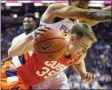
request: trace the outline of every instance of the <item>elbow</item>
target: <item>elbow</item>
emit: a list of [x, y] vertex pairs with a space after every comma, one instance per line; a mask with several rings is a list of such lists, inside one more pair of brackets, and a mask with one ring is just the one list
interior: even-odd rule
[[10, 48], [8, 51], [8, 56], [13, 57], [15, 56], [15, 52], [13, 52]]

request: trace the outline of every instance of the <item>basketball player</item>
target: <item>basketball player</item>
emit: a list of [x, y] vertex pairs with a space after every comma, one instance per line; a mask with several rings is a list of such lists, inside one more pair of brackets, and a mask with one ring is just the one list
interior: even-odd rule
[[[16, 68], [18, 73], [26, 85], [33, 86], [33, 88], [40, 89], [69, 89], [68, 84], [67, 86], [67, 81], [64, 75], [63, 78], [60, 78], [60, 74], [59, 73], [65, 69], [67, 67], [72, 65], [77, 64], [77, 65], [83, 62], [83, 60], [86, 55], [87, 50], [91, 47], [92, 43], [96, 41], [95, 35], [94, 34], [91, 28], [91, 27], [86, 24], [77, 24], [73, 26], [73, 30], [72, 28], [70, 35], [71, 34], [67, 39], [68, 45], [67, 43], [68, 50], [66, 51], [64, 56], [60, 59], [56, 61], [45, 61], [41, 60], [41, 58], [34, 53], [33, 52], [32, 56], [28, 56], [26, 57], [31, 57], [27, 61], [22, 67], [20, 64], [20, 66]], [[15, 48], [13, 49], [12, 47], [9, 49], [13, 51], [9, 54], [11, 55], [19, 55], [19, 54], [21, 55], [28, 51], [33, 50], [33, 46], [32, 41], [34, 37], [34, 33], [32, 33], [28, 35], [22, 40], [14, 41], [12, 46], [18, 47], [18, 45], [15, 43], [19, 41], [21, 44], [21, 45], [19, 44], [19, 48]], [[95, 78], [94, 75], [93, 75], [89, 73], [88, 75], [91, 75], [88, 77], [87, 75], [87, 81], [93, 80]], [[60, 84], [62, 80], [64, 81], [62, 86], [61, 84]], [[13, 52], [15, 51], [13, 50], [18, 51], [13, 54], [12, 52]], [[23, 50], [23, 52], [19, 52], [18, 50]], [[58, 84], [53, 84], [56, 83]], [[41, 31], [40, 33], [42, 33]], [[69, 52], [69, 56], [68, 54]], [[57, 66], [58, 65], [60, 66]], [[57, 79], [58, 78], [60, 79]], [[63, 80], [64, 79], [66, 80]]]
[[[98, 24], [98, 23], [103, 21], [107, 21], [105, 17], [110, 13], [110, 17], [109, 21], [112, 20], [112, 15], [111, 13], [112, 13], [111, 7], [112, 6], [109, 6], [105, 8], [103, 8], [101, 12], [101, 10], [92, 9], [91, 11], [91, 9], [89, 10], [87, 9], [88, 7], [89, 0], [68, 0], [69, 4], [69, 5], [58, 4], [54, 4], [50, 5], [46, 11], [44, 13], [41, 18], [40, 25], [41, 26], [45, 26], [55, 28], [61, 30], [64, 35], [67, 35], [70, 31], [73, 25], [77, 23], [77, 21], [86, 23], [92, 26]], [[92, 78], [91, 77], [95, 75], [93, 74], [92, 74], [86, 71], [85, 64], [83, 60], [82, 63], [78, 64], [79, 65], [74, 65], [75, 69], [81, 76], [83, 81], [87, 82], [91, 81]], [[111, 11], [111, 12], [105, 12], [103, 11]], [[91, 79], [86, 79], [89, 78]], [[102, 15], [103, 14], [105, 15]], [[67, 87], [67, 84], [66, 85]]]
[[[18, 64], [16, 65], [20, 65], [22, 63], [18, 63], [19, 61], [17, 56], [12, 58], [10, 57], [3, 59], [2, 63], [3, 62], [4, 63], [2, 67], [2, 71], [1, 76], [2, 74], [2, 80], [1, 78], [2, 82], [2, 89], [11, 89], [18, 88], [16, 87], [12, 87], [15, 85], [17, 85], [18, 81], [14, 79], [16, 78], [12, 76], [15, 76], [17, 75], [13, 73], [16, 73], [16, 70], [14, 64], [13, 66], [13, 61], [17, 62]], [[23, 24], [24, 33], [20, 34], [22, 35], [16, 36], [20, 39], [24, 38], [27, 34], [31, 33], [36, 27], [36, 20], [35, 16], [31, 13], [28, 13], [24, 15]], [[22, 86], [20, 81], [19, 85], [20, 84], [21, 85], [17, 86], [23, 88], [25, 88], [23, 84]], [[9, 78], [13, 79], [10, 81]], [[11, 77], [10, 75], [11, 73], [12, 75]], [[21, 57], [22, 59], [22, 56]]]
[[[36, 20], [35, 16], [31, 13], [28, 13], [24, 15], [23, 25], [24, 33], [20, 35], [24, 37], [24, 35], [26, 35], [32, 32], [36, 27]], [[6, 57], [8, 58], [3, 58], [5, 59], [1, 60], [3, 64], [6, 60], [7, 61], [13, 59], [10, 57]]]

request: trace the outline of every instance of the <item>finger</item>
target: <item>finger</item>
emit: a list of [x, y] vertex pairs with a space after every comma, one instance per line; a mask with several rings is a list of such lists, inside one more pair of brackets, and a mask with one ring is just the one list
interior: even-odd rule
[[46, 30], [44, 29], [39, 29], [39, 31], [46, 32]]
[[88, 76], [88, 74], [84, 74], [83, 78], [82, 76], [82, 81], [85, 82], [87, 82]]
[[91, 73], [90, 72], [88, 76], [90, 77], [88, 77], [87, 82], [93, 82], [91, 81], [95, 80], [96, 76], [93, 74]]
[[44, 26], [46, 27], [43, 28], [50, 30], [52, 29], [49, 27]]
[[43, 33], [38, 31], [34, 31], [34, 33], [32, 35], [35, 40], [38, 35], [43, 35]]
[[90, 82], [90, 81], [92, 78], [92, 74], [90, 73], [86, 73], [84, 78], [83, 79], [84, 82]]
[[34, 33], [35, 37], [38, 33], [38, 35], [43, 35], [43, 32], [35, 31]]
[[86, 74], [85, 72], [81, 78], [82, 82], [85, 82], [86, 80]]
[[42, 26], [43, 27], [39, 27], [39, 31], [44, 31], [44, 32], [48, 30], [52, 30], [51, 29], [50, 27]]
[[35, 31], [39, 31], [46, 32], [47, 30], [43, 28], [39, 28]]
[[89, 82], [93, 80], [92, 77], [94, 76], [90, 73], [87, 74], [86, 82]]
[[96, 80], [96, 76], [97, 75], [93, 74], [92, 79], [92, 81]]

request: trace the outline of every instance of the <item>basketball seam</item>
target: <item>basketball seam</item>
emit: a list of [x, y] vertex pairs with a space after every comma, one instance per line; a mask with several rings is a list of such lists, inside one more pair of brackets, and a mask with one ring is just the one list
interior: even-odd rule
[[[39, 42], [35, 43], [34, 48], [35, 46], [35, 45], [48, 40], [57, 39], [61, 39], [66, 40], [64, 38], [60, 38], [56, 37], [58, 38], [52, 38], [43, 40]], [[56, 52], [62, 49], [66, 46], [66, 43], [63, 47], [57, 50], [49, 52], [44, 52], [36, 51], [39, 53], [51, 53]]]
[[56, 37], [58, 38], [52, 38], [43, 40], [39, 42], [35, 43], [36, 44], [49, 40], [54, 39], [61, 39], [66, 40], [64, 38], [60, 38]]

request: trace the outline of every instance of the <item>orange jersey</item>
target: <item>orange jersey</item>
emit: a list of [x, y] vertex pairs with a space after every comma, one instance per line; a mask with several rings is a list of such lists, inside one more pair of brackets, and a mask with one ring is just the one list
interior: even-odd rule
[[[28, 59], [26, 63], [21, 66], [17, 68], [18, 73], [22, 79], [25, 83], [26, 84], [32, 86], [39, 83], [44, 81], [45, 79], [50, 77], [52, 75], [61, 71], [62, 71], [69, 66], [75, 64], [73, 63], [77, 62], [80, 57], [79, 57], [76, 59], [71, 60], [63, 57], [61, 58], [57, 61], [48, 61], [42, 60], [42, 58], [36, 54], [34, 52], [30, 58], [26, 58]], [[27, 53], [26, 57], [29, 57]]]

